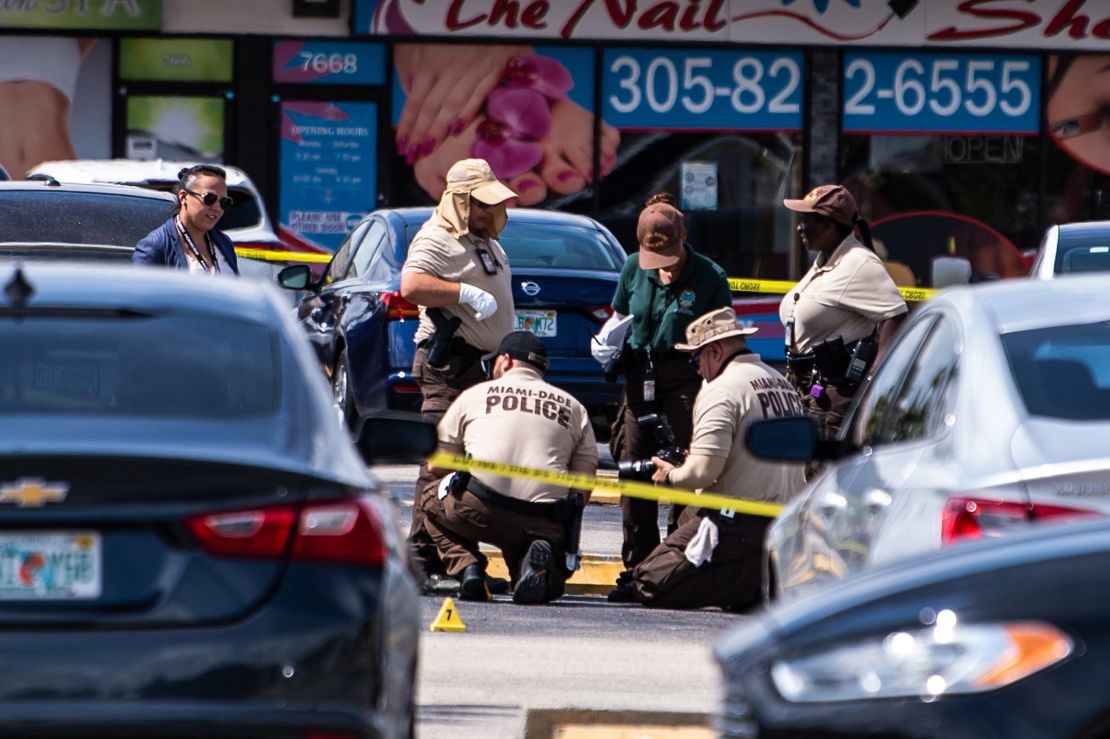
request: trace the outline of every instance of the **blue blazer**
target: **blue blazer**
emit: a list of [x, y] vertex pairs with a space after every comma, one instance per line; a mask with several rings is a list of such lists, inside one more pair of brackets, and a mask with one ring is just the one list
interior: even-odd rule
[[[188, 261], [172, 216], [160, 227], [151, 232], [136, 245], [132, 257], [132, 263], [168, 266], [180, 269], [188, 269]], [[221, 231], [212, 228], [210, 233], [220, 253], [236, 275], [239, 273], [236, 254], [231, 239]]]

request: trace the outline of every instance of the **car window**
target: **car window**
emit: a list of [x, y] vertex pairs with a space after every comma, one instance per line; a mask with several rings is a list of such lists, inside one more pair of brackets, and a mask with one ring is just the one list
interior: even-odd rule
[[230, 209], [226, 210], [217, 225], [220, 230], [251, 228], [261, 226], [261, 209], [259, 201], [249, 190], [239, 187], [229, 187], [228, 194], [232, 199], [233, 203]]
[[330, 262], [324, 274], [323, 284], [329, 284], [344, 279], [351, 262], [351, 257], [361, 242], [363, 236], [370, 226], [370, 221], [358, 225], [341, 245]]
[[1100, 323], [1057, 326], [1003, 334], [1002, 341], [1010, 368], [1027, 411], [1032, 415], [1071, 420], [1110, 420], [1110, 323]]
[[134, 246], [149, 233], [163, 224], [175, 210], [174, 203], [159, 198], [121, 194], [49, 190], [45, 189], [0, 191], [0, 242], [54, 243]]
[[941, 317], [936, 322], [924, 345], [911, 366], [896, 400], [882, 441], [896, 442], [919, 440], [937, 435], [944, 427], [944, 420], [951, 410], [950, 400], [946, 395], [958, 371], [960, 352], [960, 335], [951, 320]]
[[230, 419], [276, 413], [279, 402], [280, 355], [276, 338], [267, 326], [230, 319], [168, 316], [146, 317], [84, 315], [77, 317], [32, 315], [0, 320], [0, 340], [5, 348], [5, 361], [0, 364], [0, 415], [82, 414], [93, 415]]
[[848, 437], [853, 447], [874, 446], [881, 443], [884, 421], [904, 378], [932, 324], [932, 320], [926, 319], [915, 323], [898, 339], [865, 389], [853, 415]]
[[352, 264], [352, 276], [363, 277], [370, 277], [368, 272], [372, 271], [373, 265], [379, 261], [383, 243], [386, 241], [387, 229], [384, 223], [376, 218], [369, 222], [369, 228], [365, 229]]
[[[511, 267], [543, 267], [618, 272], [622, 264], [601, 233], [595, 230], [562, 223], [541, 223], [514, 221], [511, 214], [508, 223], [498, 239], [508, 256]], [[414, 224], [405, 231], [410, 242], [422, 224]]]

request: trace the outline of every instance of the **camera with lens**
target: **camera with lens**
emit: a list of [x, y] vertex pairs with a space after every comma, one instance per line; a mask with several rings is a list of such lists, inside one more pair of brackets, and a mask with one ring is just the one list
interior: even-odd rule
[[[637, 424], [644, 431], [650, 430], [658, 448], [654, 456], [679, 467], [685, 460], [685, 453], [678, 443], [666, 415], [650, 414], [637, 417]], [[620, 479], [649, 481], [656, 470], [656, 464], [649, 459], [623, 462], [618, 463], [618, 475]]]

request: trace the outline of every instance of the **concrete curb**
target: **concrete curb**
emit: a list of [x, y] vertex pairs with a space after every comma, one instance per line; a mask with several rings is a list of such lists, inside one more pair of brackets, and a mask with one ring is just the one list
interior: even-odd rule
[[[618, 575], [625, 568], [619, 556], [588, 555], [583, 555], [580, 569], [566, 582], [566, 593], [574, 595], [605, 595], [615, 586]], [[487, 575], [509, 579], [509, 574], [503, 558], [499, 550], [491, 549], [481, 549], [482, 553], [488, 558]]]
[[709, 716], [701, 713], [625, 710], [559, 709], [546, 709], [526, 708], [524, 739], [569, 739], [581, 737], [590, 737], [595, 739], [632, 737], [647, 739], [657, 738], [680, 739], [709, 739], [717, 735], [710, 729]]
[[[609, 489], [594, 489], [591, 493], [590, 504], [607, 505], [619, 505], [621, 494], [617, 491]], [[614, 470], [598, 470], [596, 477], [617, 480], [617, 472]]]

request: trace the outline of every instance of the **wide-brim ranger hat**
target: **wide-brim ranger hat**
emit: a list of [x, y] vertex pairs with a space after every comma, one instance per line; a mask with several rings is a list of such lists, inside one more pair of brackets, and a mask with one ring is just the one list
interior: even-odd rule
[[848, 226], [854, 226], [859, 216], [858, 206], [855, 199], [847, 189], [840, 185], [823, 185], [815, 188], [805, 195], [803, 199], [783, 199], [784, 206], [793, 211], [804, 213], [813, 213], [824, 216], [838, 223]]
[[639, 216], [636, 233], [639, 249], [639, 267], [646, 270], [669, 267], [680, 261], [685, 236], [684, 217], [681, 211], [665, 203], [656, 203], [645, 208]]
[[548, 356], [545, 344], [539, 337], [529, 331], [516, 331], [508, 334], [502, 339], [496, 351], [481, 356], [483, 363], [492, 362], [496, 357], [507, 354], [511, 357], [531, 363], [545, 370], [548, 366]]
[[676, 344], [674, 348], [679, 351], [692, 352], [702, 348], [712, 342], [735, 336], [744, 336], [756, 333], [758, 328], [750, 326], [743, 326], [738, 323], [736, 314], [730, 306], [716, 309], [697, 318], [686, 327], [686, 343]]
[[516, 197], [516, 193], [498, 180], [487, 161], [483, 159], [472, 158], [458, 161], [448, 170], [446, 177], [446, 190], [452, 192], [465, 192], [475, 199], [487, 205], [495, 205]]

